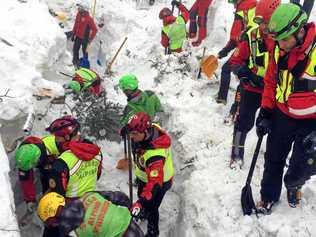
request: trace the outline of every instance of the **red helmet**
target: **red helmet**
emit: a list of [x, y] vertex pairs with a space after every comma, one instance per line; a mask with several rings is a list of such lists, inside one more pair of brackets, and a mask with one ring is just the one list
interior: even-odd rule
[[159, 14], [159, 18], [162, 19], [167, 16], [171, 16], [172, 15], [172, 11], [168, 8], [166, 8], [166, 7], [162, 9]]
[[[281, 0], [259, 0], [259, 2], [257, 4], [255, 12], [255, 19], [261, 18], [265, 21], [264, 22], [268, 23], [273, 13], [277, 7], [281, 4]], [[258, 21], [257, 23], [259, 23]]]
[[80, 124], [79, 123], [76, 119], [69, 115], [66, 115], [61, 118], [54, 120], [46, 130], [53, 134], [57, 136], [64, 137], [68, 135], [70, 136], [70, 138], [76, 135], [78, 132], [80, 128]]
[[143, 133], [144, 132], [151, 126], [151, 123], [149, 115], [144, 112], [139, 112], [137, 113], [131, 117], [127, 125], [129, 131], [135, 131]]

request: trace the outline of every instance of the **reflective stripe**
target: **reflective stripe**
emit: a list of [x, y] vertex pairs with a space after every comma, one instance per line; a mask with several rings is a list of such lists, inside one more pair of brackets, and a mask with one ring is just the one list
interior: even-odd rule
[[[248, 41], [250, 52], [248, 67], [251, 69], [255, 66], [257, 70], [256, 75], [263, 77], [264, 77], [265, 74], [268, 66], [269, 60], [269, 56], [268, 51], [259, 52], [259, 41], [261, 38], [260, 32], [258, 26], [256, 26], [251, 28], [247, 31]], [[257, 65], [256, 60], [256, 59], [262, 57], [263, 59], [263, 66], [261, 65]]]
[[69, 174], [69, 175], [73, 175], [80, 167], [82, 163], [81, 159], [80, 161], [79, 159], [74, 166], [70, 169]]
[[[316, 67], [316, 49], [315, 45], [313, 45], [307, 49], [306, 56], [308, 53], [310, 59], [307, 65], [302, 77], [300, 78], [294, 78], [292, 74], [287, 70], [281, 70], [279, 71], [277, 81], [278, 81], [276, 91], [276, 101], [280, 103], [285, 103], [287, 102], [290, 95], [294, 92], [293, 89], [294, 84], [294, 80], [301, 80], [308, 79], [311, 83], [311, 85], [307, 86], [304, 91], [299, 91], [302, 92], [306, 91], [304, 92], [312, 91], [316, 92], [315, 83], [314, 83], [316, 75], [315, 69]], [[276, 46], [275, 49], [274, 53], [274, 57], [276, 64], [278, 63], [279, 59], [280, 50], [278, 46]], [[307, 112], [303, 112], [307, 109], [303, 109], [305, 110], [301, 113], [305, 113]], [[313, 110], [314, 109], [310, 107], [309, 109]]]
[[316, 105], [313, 106], [305, 109], [297, 109], [289, 108], [289, 112], [296, 115], [301, 116], [307, 115], [311, 114], [316, 113]]

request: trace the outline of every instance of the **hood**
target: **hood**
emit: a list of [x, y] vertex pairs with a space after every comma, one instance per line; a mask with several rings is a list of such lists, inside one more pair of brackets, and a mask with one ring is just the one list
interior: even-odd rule
[[[305, 51], [312, 45], [315, 40], [316, 35], [315, 32], [316, 28], [314, 23], [309, 23], [305, 26], [306, 34], [303, 44], [291, 50], [290, 55], [289, 61], [288, 68], [291, 69], [296, 65], [297, 61], [303, 60], [305, 57]], [[292, 59], [296, 59], [297, 60], [292, 60]]]
[[78, 142], [73, 141], [69, 142], [69, 148], [80, 160], [87, 161], [91, 160], [100, 153], [100, 147], [94, 144], [91, 144], [83, 142]]
[[163, 26], [165, 26], [171, 24], [175, 22], [176, 18], [175, 16], [166, 16], [168, 17], [164, 17], [163, 22]]
[[154, 125], [153, 126], [153, 135], [151, 139], [151, 144], [152, 144], [154, 148], [169, 148], [171, 144], [171, 139], [167, 133], [158, 127]]
[[236, 9], [237, 11], [241, 11], [248, 10], [255, 7], [257, 3], [257, 1], [255, 0], [245, 0], [243, 1], [237, 5]]

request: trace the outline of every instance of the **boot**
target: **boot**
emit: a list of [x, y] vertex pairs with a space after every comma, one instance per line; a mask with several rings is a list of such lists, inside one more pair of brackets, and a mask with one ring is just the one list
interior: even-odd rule
[[295, 208], [300, 204], [301, 198], [302, 197], [301, 186], [297, 186], [299, 187], [289, 188], [287, 190], [287, 195], [288, 203], [290, 207]]
[[152, 225], [148, 223], [147, 228], [147, 235], [146, 233], [145, 237], [158, 237], [159, 235], [159, 227], [154, 225]]
[[265, 215], [270, 215], [272, 211], [272, 207], [274, 204], [274, 202], [272, 201], [261, 201], [263, 200], [259, 201], [256, 207], [257, 209], [257, 213]]
[[231, 154], [230, 168], [235, 169], [238, 165], [241, 169], [244, 163], [244, 146], [247, 134], [247, 133], [239, 131], [235, 131], [234, 133], [232, 149]]

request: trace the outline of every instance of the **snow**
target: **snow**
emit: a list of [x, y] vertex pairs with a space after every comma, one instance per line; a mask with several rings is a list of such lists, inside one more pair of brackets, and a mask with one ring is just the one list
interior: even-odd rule
[[[201, 237], [224, 236], [274, 236], [278, 237], [293, 236], [316, 236], [316, 180], [312, 179], [304, 186], [302, 205], [295, 209], [288, 207], [285, 190], [283, 189], [281, 200], [275, 207], [271, 215], [258, 218], [254, 216], [243, 216], [240, 205], [240, 197], [241, 189], [244, 185], [257, 139], [253, 130], [247, 138], [245, 152], [245, 167], [241, 170], [230, 170], [228, 166], [232, 134], [232, 127], [223, 124], [223, 120], [228, 111], [233, 98], [234, 90], [230, 91], [227, 107], [215, 103], [215, 98], [218, 88], [218, 79], [207, 80], [204, 76], [200, 81], [196, 79], [199, 61], [196, 56], [202, 56], [203, 46], [207, 47], [206, 55], [216, 54], [226, 43], [233, 18], [232, 6], [221, 0], [215, 0], [209, 10], [208, 27], [208, 37], [198, 49], [186, 44], [186, 52], [176, 55], [164, 55], [164, 51], [160, 44], [161, 23], [158, 17], [159, 10], [170, 1], [157, 0], [154, 6], [146, 10], [136, 10], [134, 1], [128, 0], [119, 1], [99, 0], [97, 4], [96, 20], [100, 22], [103, 17], [105, 25], [98, 33], [90, 48], [90, 59], [93, 68], [103, 75], [104, 68], [96, 65], [97, 50], [101, 39], [103, 49], [109, 62], [125, 37], [129, 38], [113, 66], [114, 76], [104, 78], [109, 99], [125, 105], [126, 99], [122, 92], [117, 89], [117, 84], [121, 74], [134, 73], [140, 81], [140, 89], [153, 89], [160, 97], [168, 117], [162, 125], [173, 137], [173, 156], [176, 172], [173, 188], [167, 194], [160, 209], [160, 220], [161, 236], [197, 236]], [[0, 25], [0, 32], [7, 32], [0, 36], [15, 46], [11, 47], [0, 41], [1, 96], [9, 89], [8, 95], [15, 98], [3, 98], [0, 109], [0, 119], [12, 121], [33, 110], [38, 111], [43, 110], [43, 105], [31, 96], [40, 88], [50, 88], [57, 94], [63, 94], [61, 85], [65, 82], [65, 78], [55, 76], [58, 70], [67, 70], [71, 74], [73, 69], [68, 67], [71, 43], [67, 43], [63, 31], [49, 14], [47, 5], [54, 10], [67, 12], [67, 20], [64, 31], [70, 30], [75, 13], [75, 1], [31, 0], [25, 3], [9, 0], [2, 0], [0, 12], [0, 20], [7, 23]], [[99, 190], [119, 189], [128, 193], [128, 174], [115, 168], [117, 160], [123, 157], [122, 144], [108, 141], [98, 141], [104, 154], [104, 172], [98, 185]], [[0, 207], [0, 231], [5, 236], [19, 236], [14, 211], [14, 205], [8, 179], [9, 168], [4, 148], [0, 145], [0, 153], [4, 159], [1, 163], [0, 183], [1, 185], [0, 202], [7, 204]], [[264, 144], [262, 146], [252, 183], [252, 188], [255, 200], [259, 200], [260, 181], [262, 176]], [[34, 134], [43, 134], [43, 128], [49, 119], [35, 125]], [[183, 3], [190, 8], [194, 0], [188, 0]], [[237, 83], [233, 75], [231, 88], [235, 88]], [[311, 19], [316, 20], [316, 13], [314, 9]], [[57, 116], [56, 113], [47, 116], [51, 119]], [[216, 74], [220, 76], [220, 66]], [[137, 194], [134, 190], [134, 201]], [[225, 58], [220, 63], [225, 63]], [[145, 223], [140, 224], [145, 227]]]

